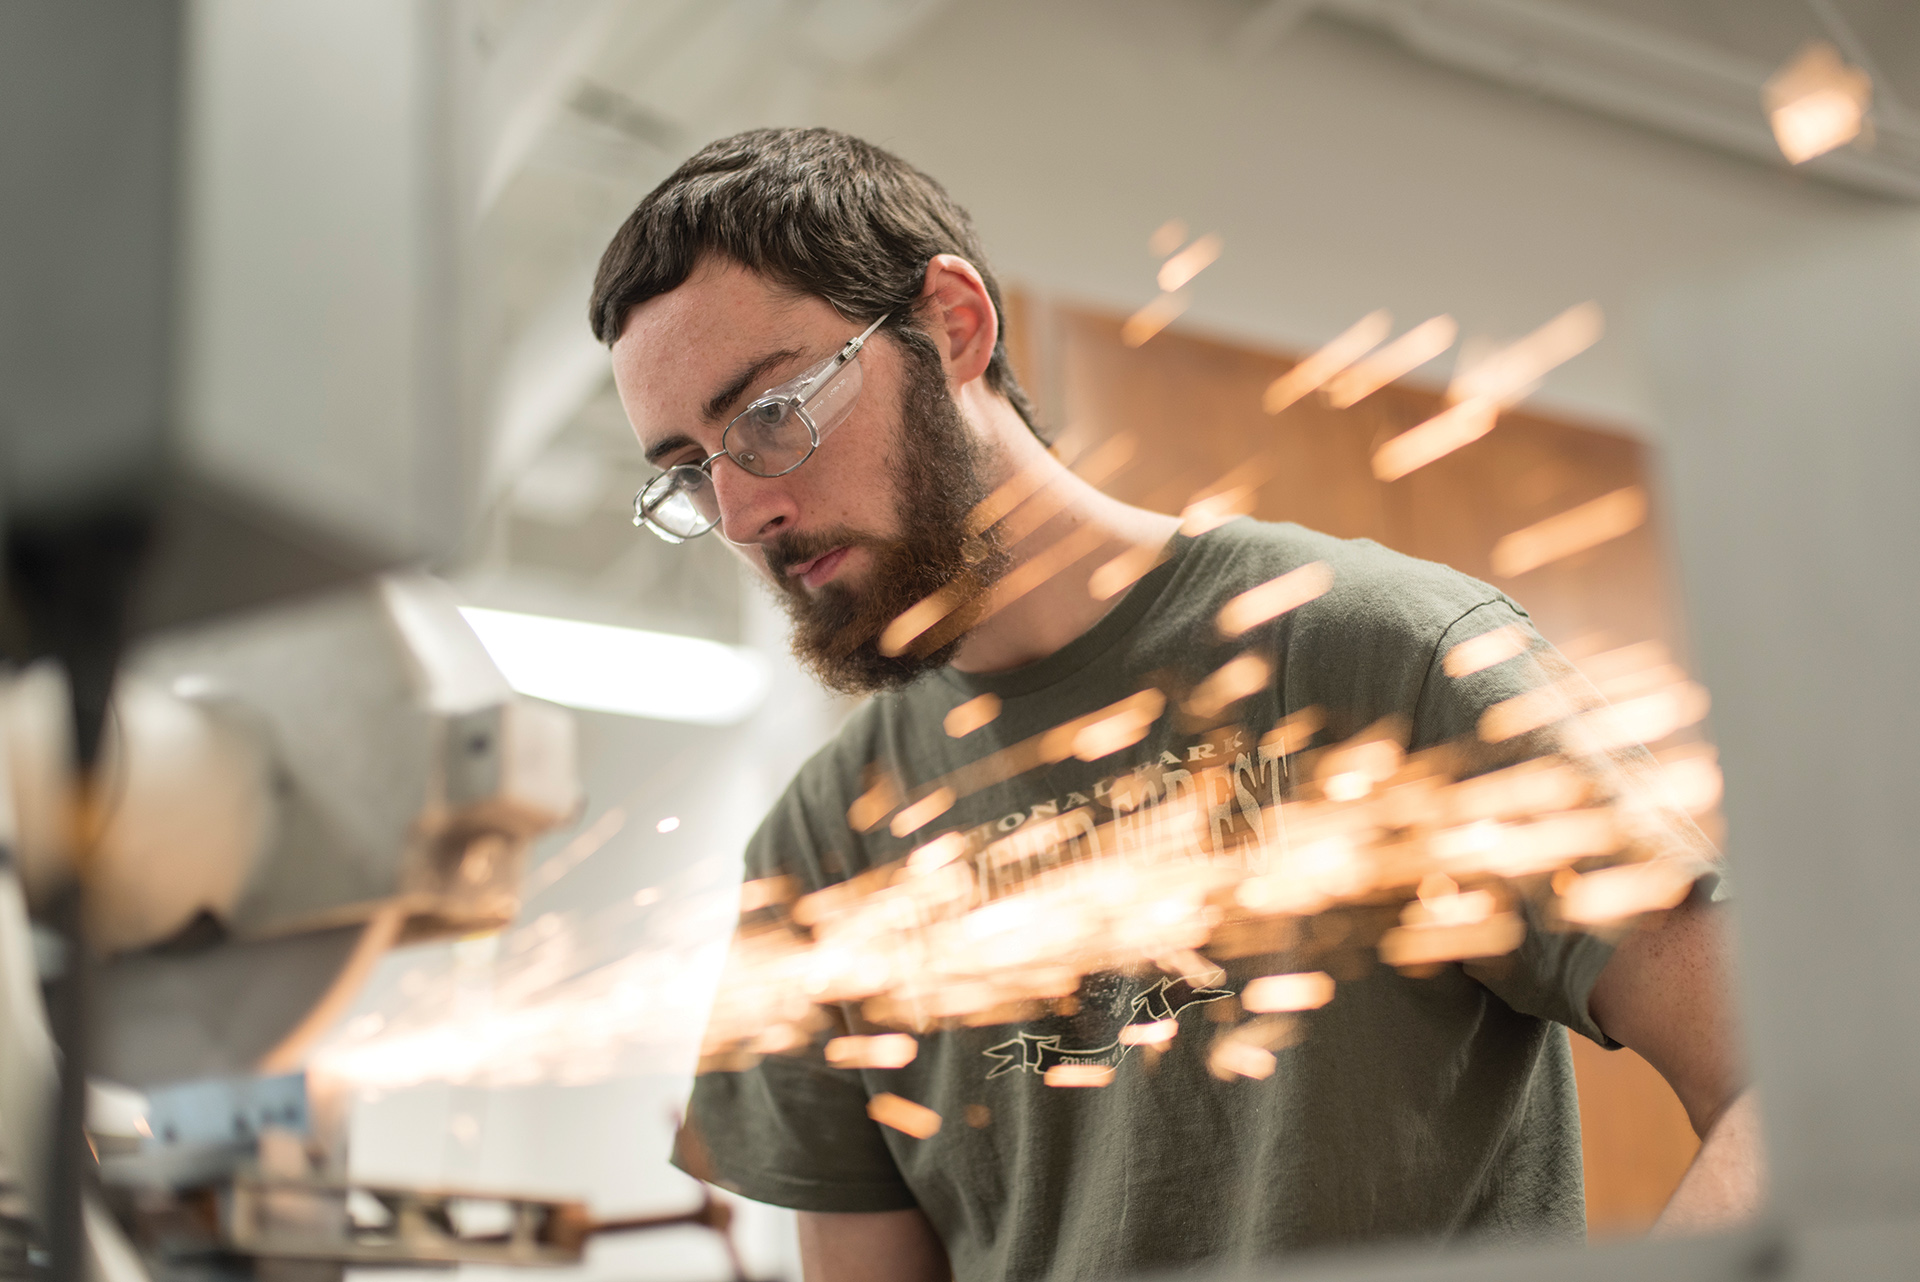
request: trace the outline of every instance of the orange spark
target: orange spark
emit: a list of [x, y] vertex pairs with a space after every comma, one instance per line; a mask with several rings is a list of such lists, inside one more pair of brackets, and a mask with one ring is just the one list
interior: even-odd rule
[[1375, 451], [1372, 461], [1373, 474], [1382, 482], [1394, 481], [1478, 439], [1491, 431], [1497, 421], [1497, 407], [1485, 399], [1473, 398], [1458, 403], [1385, 442]]
[[1260, 747], [1264, 755], [1271, 757], [1285, 756], [1302, 749], [1325, 724], [1324, 712], [1318, 706], [1311, 706], [1293, 712], [1260, 739]]
[[1592, 346], [1603, 335], [1605, 317], [1597, 303], [1589, 302], [1571, 307], [1530, 334], [1460, 369], [1449, 386], [1449, 400], [1484, 400], [1500, 408], [1514, 404], [1528, 395], [1546, 373]]
[[1218, 235], [1210, 233], [1199, 238], [1166, 260], [1159, 270], [1157, 282], [1162, 291], [1170, 295], [1185, 286], [1203, 270], [1217, 260], [1222, 250], [1222, 241]]
[[874, 1120], [915, 1138], [926, 1139], [937, 1133], [943, 1123], [940, 1115], [932, 1109], [889, 1092], [883, 1092], [870, 1098], [867, 1105], [868, 1115]]
[[1445, 352], [1455, 341], [1459, 327], [1451, 316], [1443, 315], [1431, 318], [1329, 380], [1325, 386], [1329, 402], [1336, 408], [1346, 408]]
[[910, 1063], [917, 1057], [918, 1041], [908, 1034], [895, 1033], [870, 1036], [841, 1036], [830, 1039], [825, 1045], [825, 1057], [829, 1064], [843, 1068], [868, 1068], [899, 1069]]
[[1689, 745], [1681, 749], [1661, 754], [1659, 779], [1667, 801], [1685, 813], [1696, 816], [1708, 812], [1720, 802], [1723, 790], [1723, 778], [1716, 759], [1717, 755], [1711, 745]]
[[986, 693], [958, 705], [946, 714], [943, 723], [946, 733], [952, 738], [961, 738], [983, 727], [996, 719], [1001, 710], [1001, 702], [997, 695]]
[[1449, 677], [1461, 678], [1487, 669], [1523, 653], [1530, 647], [1531, 641], [1526, 631], [1518, 625], [1507, 625], [1461, 642], [1451, 648], [1443, 660], [1443, 669]]
[[1277, 1067], [1277, 1059], [1270, 1050], [1244, 1042], [1224, 1040], [1217, 1044], [1209, 1056], [1209, 1068], [1213, 1075], [1226, 1081], [1236, 1076], [1256, 1080], [1263, 1080], [1273, 1074]]
[[1182, 219], [1174, 218], [1164, 223], [1152, 233], [1148, 243], [1150, 251], [1155, 255], [1163, 258], [1174, 253], [1185, 241], [1188, 235], [1188, 226]]
[[1206, 678], [1193, 690], [1186, 707], [1193, 715], [1209, 719], [1218, 716], [1226, 707], [1263, 689], [1272, 677], [1272, 664], [1258, 653], [1246, 652], [1231, 660]]
[[881, 654], [891, 657], [901, 654], [917, 639], [960, 607], [968, 598], [950, 584], [912, 606], [894, 619], [882, 632], [875, 645]]
[[1137, 440], [1131, 432], [1119, 432], [1101, 442], [1071, 464], [1071, 470], [1090, 485], [1100, 486], [1132, 459], [1137, 447]]
[[1602, 925], [1644, 913], [1674, 907], [1686, 897], [1697, 879], [1699, 869], [1676, 859], [1657, 859], [1646, 862], [1620, 865], [1574, 876], [1562, 889], [1560, 912], [1567, 921], [1583, 925]]
[[1580, 722], [1580, 743], [1589, 750], [1602, 751], [1638, 744], [1652, 744], [1705, 718], [1710, 706], [1709, 694], [1704, 687], [1694, 682], [1684, 681], [1659, 690], [1597, 709], [1584, 715]]
[[1445, 923], [1397, 926], [1385, 932], [1379, 942], [1379, 954], [1383, 962], [1398, 968], [1504, 955], [1516, 949], [1524, 938], [1526, 928], [1521, 918], [1513, 912], [1501, 912], [1481, 920], [1459, 924]]
[[1386, 310], [1378, 310], [1368, 315], [1313, 354], [1305, 358], [1269, 385], [1263, 397], [1263, 407], [1268, 414], [1278, 414], [1323, 385], [1384, 340], [1391, 331], [1391, 316]]
[[1069, 724], [1074, 726], [1070, 741], [1072, 755], [1084, 761], [1094, 762], [1132, 745], [1143, 738], [1164, 709], [1165, 697], [1158, 689], [1148, 689], [1113, 705], [1111, 711]]
[[869, 831], [898, 806], [903, 799], [891, 772], [879, 771], [876, 781], [849, 807], [848, 822], [855, 830], [863, 833]]
[[974, 507], [965, 525], [969, 534], [978, 534], [991, 527], [1039, 490], [1047, 479], [1047, 473], [1036, 468], [1017, 471]]
[[1163, 1048], [1169, 1044], [1178, 1031], [1177, 1020], [1169, 1018], [1150, 1022], [1125, 1025], [1119, 1032], [1119, 1042], [1124, 1045], [1138, 1045]]
[[1333, 585], [1333, 572], [1326, 563], [1316, 561], [1290, 571], [1233, 597], [1220, 610], [1217, 621], [1218, 630], [1224, 638], [1237, 638], [1253, 628], [1324, 595]]
[[1106, 539], [1098, 525], [1086, 524], [1069, 533], [1016, 567], [995, 584], [981, 618], [988, 618], [1067, 569], [1098, 548]]
[[1137, 311], [1122, 326], [1122, 341], [1127, 347], [1138, 348], [1157, 334], [1186, 310], [1188, 300], [1177, 294], [1163, 293]]
[[1484, 742], [1499, 743], [1556, 723], [1573, 714], [1576, 710], [1566, 691], [1558, 685], [1548, 685], [1515, 696], [1486, 708], [1478, 720], [1478, 735]]
[[791, 877], [777, 876], [743, 882], [741, 887], [740, 908], [743, 914], [793, 900], [795, 888]]
[[957, 798], [952, 788], [942, 787], [902, 809], [891, 822], [890, 829], [895, 837], [904, 837], [922, 827], [950, 809]]
[[1316, 971], [1265, 976], [1250, 981], [1241, 995], [1241, 1004], [1247, 1011], [1261, 1013], [1294, 1012], [1317, 1009], [1328, 1003], [1334, 995], [1335, 983], [1328, 974]]
[[1511, 578], [1621, 536], [1639, 527], [1646, 519], [1648, 504], [1644, 489], [1629, 485], [1502, 537], [1494, 546], [1491, 559], [1494, 574]]
[[1106, 1086], [1113, 1080], [1115, 1070], [1111, 1065], [1064, 1063], [1048, 1068], [1043, 1077], [1044, 1084], [1053, 1087], [1077, 1087], [1086, 1088]]
[[1190, 502], [1182, 511], [1180, 532], [1188, 537], [1196, 537], [1222, 525], [1238, 516], [1246, 514], [1252, 510], [1255, 486], [1243, 485], [1213, 493]]
[[1089, 594], [1096, 600], [1108, 600], [1125, 590], [1166, 559], [1166, 551], [1162, 546], [1139, 545], [1121, 553], [1095, 570], [1089, 581]]

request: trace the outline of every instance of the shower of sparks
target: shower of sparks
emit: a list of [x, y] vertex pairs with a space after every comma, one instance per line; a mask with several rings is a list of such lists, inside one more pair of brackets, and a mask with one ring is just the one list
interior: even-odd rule
[[958, 705], [947, 714], [943, 722], [944, 729], [950, 737], [961, 738], [989, 724], [996, 719], [1002, 709], [999, 697], [988, 692]]
[[[1546, 757], [1454, 782], [1441, 755], [1404, 753], [1386, 723], [1341, 744], [1294, 755], [1296, 786], [1235, 842], [1219, 843], [1218, 797], [1233, 795], [1232, 767], [1194, 768], [1189, 786], [1164, 786], [1155, 766], [1119, 778], [1103, 803], [1029, 823], [1004, 836], [955, 830], [925, 841], [910, 857], [798, 898], [786, 924], [743, 929], [714, 1010], [703, 1061], [710, 1070], [745, 1066], [774, 1046], [810, 1043], [822, 1005], [847, 1004], [873, 1024], [913, 1034], [1030, 1019], [1071, 998], [1089, 972], [1146, 967], [1203, 988], [1225, 981], [1220, 959], [1275, 951], [1302, 915], [1392, 909], [1370, 935], [1350, 923], [1349, 947], [1373, 947], [1385, 963], [1410, 970], [1510, 953], [1525, 935], [1525, 902], [1556, 928], [1609, 928], [1672, 905], [1707, 865], [1693, 849], [1680, 854], [1649, 835], [1649, 816], [1681, 803], [1688, 811], [1717, 801], [1717, 767], [1698, 751], [1642, 768], [1652, 799], [1629, 803], [1602, 790], [1592, 756]], [[1207, 1060], [1225, 1077], [1260, 1077], [1305, 1028], [1297, 1018], [1338, 998], [1324, 970], [1269, 975], [1248, 985], [1239, 1006], [1255, 1018], [1216, 1038]], [[1063, 724], [982, 777], [1072, 754], [1095, 760], [1143, 737], [1167, 701], [1137, 697], [1097, 716]], [[1618, 746], [1617, 711], [1572, 676], [1546, 689], [1562, 743]], [[1276, 751], [1303, 743], [1314, 719], [1298, 713], [1264, 737]], [[1164, 1046], [1176, 1031], [1155, 1022], [1127, 1034], [1126, 1045]], [[1094, 1085], [1100, 1075], [1075, 1069], [1054, 1084]], [[1676, 689], [1660, 686], [1636, 698], [1673, 697]], [[915, 814], [895, 832], [926, 829]]]
[[[1002, 547], [1012, 549], [1063, 511], [1071, 497], [1065, 486], [1049, 483], [1042, 471], [1028, 470], [1016, 474], [973, 508], [966, 525], [972, 539], [994, 537]], [[914, 604], [888, 623], [875, 642], [878, 650], [891, 658], [918, 644], [934, 648], [954, 631], [949, 620], [978, 601], [981, 585], [963, 575]], [[1026, 559], [990, 589], [983, 612], [969, 621], [976, 624], [1091, 552], [1097, 543], [1092, 527], [1083, 525], [1045, 550]], [[1124, 432], [1102, 442], [1078, 461], [1081, 478], [1096, 486], [1120, 470], [1133, 455], [1136, 442]]]
[[1185, 311], [1188, 304], [1184, 296], [1173, 293], [1163, 293], [1134, 313], [1123, 325], [1121, 333], [1123, 343], [1128, 347], [1137, 348], [1145, 344]]
[[1384, 482], [1396, 480], [1479, 439], [1494, 428], [1500, 411], [1523, 400], [1547, 372], [1582, 352], [1600, 339], [1604, 318], [1598, 305], [1590, 302], [1572, 307], [1529, 335], [1460, 369], [1447, 392], [1452, 406], [1384, 443], [1374, 454], [1372, 466], [1375, 477]]
[[1391, 315], [1383, 309], [1368, 315], [1313, 354], [1305, 358], [1270, 384], [1263, 395], [1263, 407], [1268, 414], [1276, 415], [1321, 387], [1381, 343], [1392, 330]]
[[1441, 355], [1451, 347], [1458, 333], [1458, 325], [1451, 316], [1441, 315], [1424, 322], [1329, 380], [1325, 388], [1329, 403], [1336, 408], [1347, 408], [1379, 389]]
[[1223, 246], [1220, 237], [1213, 233], [1198, 238], [1183, 249], [1169, 257], [1159, 270], [1157, 282], [1162, 291], [1168, 294], [1178, 291], [1219, 258]]
[[1763, 98], [1780, 152], [1795, 166], [1850, 142], [1861, 134], [1872, 99], [1872, 80], [1864, 70], [1847, 64], [1833, 45], [1818, 41], [1805, 47], [1766, 83]]
[[1509, 579], [1627, 534], [1644, 523], [1649, 507], [1644, 489], [1629, 485], [1502, 537], [1492, 549], [1491, 563], [1494, 574]]
[[1323, 562], [1312, 562], [1241, 593], [1228, 601], [1219, 612], [1216, 626], [1223, 637], [1237, 638], [1257, 626], [1318, 598], [1330, 590], [1333, 580], [1332, 569]]
[[[1247, 760], [1292, 782], [1222, 841], [1220, 799], [1234, 797], [1235, 765], [1144, 766], [1116, 777], [1102, 801], [1001, 832], [937, 828], [958, 797], [1068, 757], [1101, 761], [1142, 740], [1171, 705], [1153, 686], [908, 790], [886, 771], [871, 771], [859, 819], [913, 840], [906, 856], [807, 894], [788, 876], [759, 877], [731, 890], [721, 860], [702, 860], [700, 880], [666, 884], [580, 916], [549, 914], [471, 950], [444, 982], [420, 973], [405, 985], [411, 1013], [351, 1021], [311, 1066], [319, 1076], [374, 1090], [422, 1082], [583, 1082], [696, 1053], [706, 1071], [743, 1068], [768, 1055], [822, 1054], [830, 1065], [886, 1070], [915, 1062], [919, 1037], [945, 1027], [1005, 1024], [1068, 1008], [1086, 974], [1153, 970], [1201, 988], [1224, 983], [1226, 960], [1288, 953], [1303, 968], [1257, 977], [1214, 1012], [1219, 1032], [1187, 1031], [1217, 1076], [1256, 1080], [1277, 1071], [1278, 1053], [1305, 1036], [1314, 1012], [1340, 999], [1328, 963], [1339, 950], [1368, 950], [1408, 972], [1511, 952], [1526, 932], [1525, 907], [1548, 929], [1620, 930], [1679, 901], [1707, 865], [1696, 849], [1675, 849], [1661, 815], [1703, 813], [1719, 802], [1720, 776], [1710, 748], [1688, 744], [1636, 762], [1633, 788], [1608, 750], [1637, 737], [1655, 741], [1704, 715], [1704, 694], [1651, 643], [1605, 651], [1543, 688], [1545, 717], [1567, 750], [1455, 781], [1455, 747], [1407, 755], [1391, 722], [1317, 749], [1318, 709], [1299, 709], [1249, 743]], [[899, 1096], [875, 1097], [876, 1119], [922, 1139], [938, 1130], [939, 1116]], [[1160, 1018], [1126, 1026], [1119, 1039], [1151, 1057], [1181, 1036], [1177, 1021]], [[1076, 1065], [1050, 1084], [1093, 1088], [1111, 1079], [1101, 1066]], [[857, 1012], [870, 1033], [831, 1037], [833, 1005]], [[635, 919], [651, 931], [638, 948], [611, 927]]]
[[1488, 669], [1526, 652], [1531, 644], [1528, 634], [1519, 625], [1508, 625], [1458, 643], [1451, 648], [1443, 659], [1443, 670], [1449, 676], [1457, 679]]
[[1106, 540], [1105, 531], [1096, 525], [1089, 523], [1080, 526], [1043, 550], [1017, 565], [991, 588], [982, 618], [988, 618], [1060, 574], [1098, 549]]

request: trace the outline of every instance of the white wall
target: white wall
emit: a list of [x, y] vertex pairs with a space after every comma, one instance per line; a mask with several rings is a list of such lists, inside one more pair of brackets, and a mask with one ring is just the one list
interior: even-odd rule
[[1357, 30], [1312, 19], [1271, 51], [1238, 48], [1233, 37], [1250, 6], [1225, 0], [963, 0], [948, 7], [877, 71], [848, 81], [828, 77], [812, 119], [868, 137], [925, 168], [973, 212], [999, 273], [1049, 292], [1131, 311], [1155, 293], [1147, 236], [1170, 216], [1224, 236], [1226, 255], [1198, 279], [1186, 324], [1286, 349], [1315, 347], [1373, 308], [1387, 306], [1403, 328], [1438, 312], [1453, 313], [1466, 333], [1515, 338], [1574, 303], [1597, 298], [1612, 323], [1608, 339], [1549, 379], [1541, 402], [1598, 422], [1644, 431], [1656, 418], [1638, 353], [1638, 309], [1669, 280], [1714, 260], [1757, 257], [1873, 208], [1871, 199], [1441, 70]]

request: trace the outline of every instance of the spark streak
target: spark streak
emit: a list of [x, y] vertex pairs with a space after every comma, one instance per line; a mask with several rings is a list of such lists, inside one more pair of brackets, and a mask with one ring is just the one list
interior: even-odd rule
[[1644, 523], [1649, 505], [1643, 488], [1629, 485], [1502, 537], [1493, 548], [1491, 559], [1494, 574], [1511, 578], [1627, 534]]
[[1199, 273], [1218, 259], [1223, 248], [1219, 235], [1209, 233], [1198, 238], [1165, 261], [1159, 270], [1157, 282], [1162, 291], [1171, 295], [1193, 280]]
[[1451, 316], [1441, 315], [1422, 323], [1329, 380], [1325, 388], [1329, 403], [1336, 408], [1346, 408], [1439, 356], [1452, 346], [1459, 328]]
[[1263, 397], [1263, 407], [1268, 414], [1277, 415], [1322, 386], [1384, 340], [1391, 331], [1392, 321], [1388, 311], [1380, 310], [1369, 314], [1270, 384]]
[[1325, 562], [1313, 562], [1288, 572], [1233, 597], [1220, 610], [1217, 620], [1218, 631], [1223, 637], [1237, 638], [1257, 626], [1318, 598], [1330, 590], [1333, 580], [1332, 569]]

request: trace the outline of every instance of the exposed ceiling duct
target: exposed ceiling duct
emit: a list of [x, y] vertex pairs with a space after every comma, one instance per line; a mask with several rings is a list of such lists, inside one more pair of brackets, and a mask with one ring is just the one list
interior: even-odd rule
[[[1763, 106], [1764, 87], [1780, 66], [1755, 53], [1769, 41], [1753, 39], [1756, 30], [1788, 41], [1778, 54], [1782, 62], [1803, 41], [1828, 40], [1858, 64], [1869, 52], [1836, 6], [1823, 0], [1755, 5], [1742, 41], [1709, 39], [1713, 21], [1683, 21], [1699, 4], [1676, 4], [1657, 20], [1627, 0], [1319, 0], [1313, 9], [1386, 34], [1433, 62], [1713, 147], [1784, 165]], [[1804, 171], [1825, 180], [1906, 200], [1920, 199], [1920, 124], [1883, 68], [1867, 65], [1875, 80], [1872, 136], [1805, 163]], [[1249, 17], [1249, 32], [1285, 32], [1310, 7], [1301, 0], [1268, 0]], [[1905, 26], [1916, 27], [1909, 11]]]

